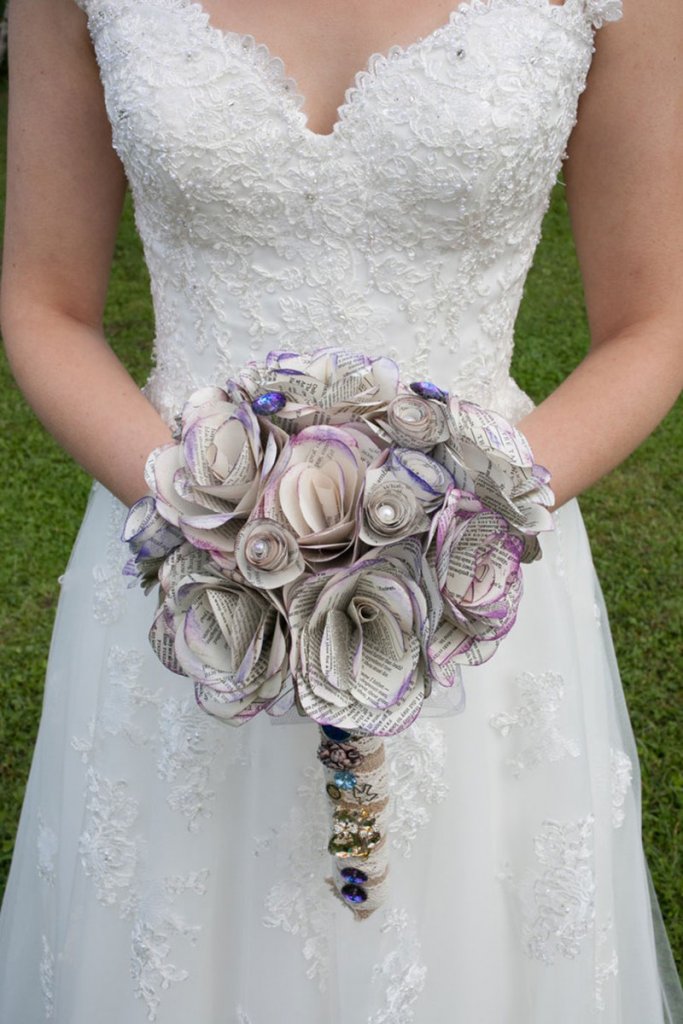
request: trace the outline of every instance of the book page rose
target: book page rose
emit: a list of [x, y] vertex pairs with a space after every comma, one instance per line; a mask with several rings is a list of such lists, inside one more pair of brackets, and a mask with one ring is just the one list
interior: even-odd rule
[[270, 590], [276, 589], [292, 582], [305, 572], [305, 563], [295, 536], [291, 532], [272, 520], [257, 518], [243, 526], [237, 538], [235, 554], [237, 566], [250, 586]]
[[253, 509], [262, 480], [274, 463], [278, 448], [277, 436], [269, 432], [263, 444], [260, 425], [248, 402], [233, 404], [221, 388], [207, 387], [194, 393], [183, 409], [180, 442], [156, 449], [149, 457], [146, 471], [151, 490], [155, 493], [157, 510], [170, 523], [178, 527], [191, 543], [208, 551], [229, 567], [235, 563], [232, 557], [239, 524], [233, 520], [243, 520]]
[[158, 574], [169, 554], [185, 541], [182, 532], [159, 515], [154, 498], [148, 495], [138, 500], [129, 510], [122, 534], [122, 540], [128, 544], [132, 556], [126, 563], [123, 570], [125, 575], [138, 577], [146, 594], [158, 583]]
[[241, 724], [272, 704], [280, 697], [289, 674], [286, 628], [280, 609], [264, 594], [247, 586], [236, 574], [232, 576], [217, 570], [205, 553], [186, 544], [169, 556], [160, 577], [163, 599], [150, 631], [152, 649], [170, 671], [193, 678], [197, 701], [206, 711], [235, 725]]
[[424, 452], [431, 451], [438, 443], [446, 441], [450, 437], [451, 429], [449, 409], [443, 402], [423, 398], [415, 394], [405, 393], [399, 395], [390, 402], [383, 417], [376, 422], [376, 427], [381, 430], [382, 435], [401, 446]]
[[554, 503], [554, 495], [549, 485], [550, 475], [545, 468], [535, 463], [530, 447], [524, 435], [500, 415], [468, 401], [451, 398], [449, 404], [452, 426], [451, 438], [435, 452], [435, 456], [449, 468], [459, 489], [476, 493], [488, 507], [504, 516], [525, 538], [523, 560], [529, 562], [540, 556], [540, 548], [536, 533], [553, 529], [553, 519], [548, 507]]
[[356, 539], [356, 513], [367, 467], [376, 457], [380, 448], [361, 430], [349, 425], [343, 428], [328, 426], [308, 427], [287, 441], [265, 487], [253, 518], [274, 520], [295, 536], [306, 563], [315, 569], [320, 563], [338, 558], [352, 548]]
[[423, 643], [429, 631], [427, 601], [419, 583], [421, 574], [421, 548], [414, 540], [366, 555], [350, 566], [336, 572], [328, 570], [285, 587], [285, 601], [292, 633], [291, 666], [300, 710], [318, 722], [352, 730], [359, 729], [378, 735], [389, 735], [403, 730], [419, 713], [425, 697]]
[[381, 546], [428, 531], [431, 523], [428, 513], [441, 505], [447, 492], [453, 485], [452, 477], [440, 465], [424, 453], [393, 447], [382, 453], [367, 471], [362, 501], [362, 513], [359, 526], [359, 537], [369, 546]]
[[281, 393], [287, 402], [268, 420], [291, 433], [313, 425], [338, 425], [381, 413], [398, 391], [398, 366], [386, 357], [373, 358], [341, 349], [327, 347], [305, 355], [283, 352], [270, 352], [265, 364], [249, 363], [233, 381], [228, 382], [228, 391], [232, 396], [246, 398], [251, 401], [266, 393]]
[[524, 543], [503, 517], [488, 508], [474, 495], [454, 489], [448, 495], [444, 507], [434, 518], [427, 555], [428, 564], [433, 567], [443, 603], [443, 617], [429, 644], [430, 667], [436, 679], [447, 685], [452, 671], [458, 664], [478, 665], [489, 659], [514, 624], [522, 591], [521, 559]]

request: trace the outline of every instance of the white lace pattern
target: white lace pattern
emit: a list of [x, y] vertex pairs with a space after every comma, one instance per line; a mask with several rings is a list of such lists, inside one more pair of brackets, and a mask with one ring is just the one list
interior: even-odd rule
[[558, 727], [558, 721], [565, 693], [565, 684], [562, 676], [556, 673], [548, 672], [537, 675], [526, 671], [515, 680], [521, 701], [511, 712], [500, 712], [490, 717], [490, 725], [506, 738], [515, 728], [521, 732], [525, 740], [525, 745], [519, 747], [516, 753], [507, 757], [505, 762], [515, 776], [519, 777], [523, 770], [553, 763], [570, 756], [575, 758], [580, 755], [581, 749], [576, 739], [562, 735]]
[[518, 879], [508, 864], [498, 877], [517, 895], [522, 915], [522, 944], [526, 955], [550, 966], [560, 957], [573, 958], [580, 952], [582, 941], [593, 927], [595, 915], [595, 884], [592, 841], [594, 817], [590, 814], [583, 818], [567, 822], [546, 819], [532, 841], [538, 867], [530, 868]]
[[627, 753], [620, 749], [610, 748], [611, 783], [612, 805], [612, 823], [614, 828], [619, 828], [623, 825], [625, 818], [625, 812], [624, 807], [627, 793], [632, 784], [633, 766], [631, 759]]
[[247, 34], [215, 29], [200, 3], [183, 0], [83, 0], [100, 65], [115, 144], [129, 177], [151, 277], [156, 319], [156, 369], [146, 389], [169, 423], [194, 385], [222, 380], [244, 361], [271, 348], [303, 349], [331, 343], [397, 357], [408, 380], [446, 374], [453, 389], [516, 418], [532, 406], [509, 378], [514, 322], [552, 185], [557, 178], [593, 52], [593, 27], [616, 14], [615, 0], [471, 0], [461, 3], [442, 26], [412, 45], [373, 55], [348, 92], [331, 136], [309, 131], [296, 84], [285, 72], [281, 60]]
[[420, 945], [415, 924], [404, 909], [392, 909], [386, 913], [386, 920], [381, 930], [394, 936], [395, 946], [373, 970], [373, 981], [382, 980], [386, 986], [385, 1006], [370, 1017], [368, 1024], [413, 1024], [416, 1020], [414, 1006], [426, 982], [427, 969], [421, 958]]

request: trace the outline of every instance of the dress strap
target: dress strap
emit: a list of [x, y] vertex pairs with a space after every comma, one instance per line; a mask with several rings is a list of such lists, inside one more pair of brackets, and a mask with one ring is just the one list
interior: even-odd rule
[[601, 28], [604, 23], [619, 20], [623, 14], [622, 0], [585, 0], [585, 5], [586, 13], [589, 18], [592, 25], [597, 29]]

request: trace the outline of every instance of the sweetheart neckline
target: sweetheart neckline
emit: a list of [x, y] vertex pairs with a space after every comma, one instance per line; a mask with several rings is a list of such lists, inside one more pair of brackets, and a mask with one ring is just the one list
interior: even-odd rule
[[565, 0], [560, 4], [545, 0], [462, 0], [449, 12], [446, 20], [429, 32], [407, 44], [392, 44], [388, 49], [371, 53], [363, 67], [357, 71], [345, 92], [343, 102], [337, 107], [336, 116], [330, 132], [322, 133], [309, 128], [309, 118], [303, 107], [307, 99], [299, 88], [296, 78], [289, 73], [282, 58], [272, 52], [267, 44], [256, 39], [253, 34], [219, 27], [214, 24], [210, 14], [200, 0], [180, 0], [179, 8], [196, 16], [206, 34], [223, 47], [236, 46], [246, 52], [252, 52], [261, 58], [259, 65], [265, 72], [264, 78], [279, 84], [291, 104], [294, 114], [298, 117], [300, 129], [304, 137], [317, 144], [326, 144], [333, 141], [343, 130], [346, 115], [355, 102], [355, 96], [362, 92], [366, 83], [376, 80], [381, 66], [391, 61], [406, 59], [423, 46], [444, 36], [470, 13], [487, 12], [499, 7], [535, 7], [546, 12], [549, 17], [566, 17], [585, 4], [585, 0]]

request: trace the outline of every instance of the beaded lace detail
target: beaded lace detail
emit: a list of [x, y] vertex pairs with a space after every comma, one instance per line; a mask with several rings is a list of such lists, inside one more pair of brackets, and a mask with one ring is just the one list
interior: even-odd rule
[[55, 879], [55, 861], [58, 850], [58, 837], [52, 828], [45, 824], [43, 818], [39, 814], [38, 819], [37, 846], [37, 870], [39, 877], [50, 885], [54, 885]]
[[607, 1007], [607, 992], [609, 979], [617, 977], [619, 970], [619, 962], [616, 950], [609, 944], [610, 934], [613, 928], [613, 921], [610, 917], [606, 922], [597, 929], [596, 950], [595, 984], [594, 991], [596, 1008], [601, 1014]]
[[55, 965], [54, 955], [46, 936], [44, 934], [41, 939], [42, 949], [42, 953], [39, 968], [39, 972], [40, 982], [44, 1005], [45, 1017], [48, 1020], [54, 1018], [54, 987], [55, 973], [54, 969]]
[[508, 863], [498, 877], [516, 894], [522, 915], [521, 940], [525, 953], [531, 958], [552, 966], [560, 957], [573, 958], [580, 953], [583, 940], [593, 928], [595, 917], [595, 881], [593, 863], [593, 814], [567, 823], [549, 819], [544, 821], [540, 830], [534, 837], [533, 844], [537, 865], [517, 877]]
[[[110, 625], [118, 621], [122, 614], [125, 606], [125, 578], [122, 573], [123, 567], [128, 556], [128, 549], [121, 539], [121, 533], [127, 510], [121, 501], [110, 495], [110, 512], [104, 561], [93, 566], [93, 614], [96, 621], [102, 625]], [[101, 485], [95, 484], [96, 489]]]
[[386, 984], [385, 1005], [369, 1019], [368, 1024], [413, 1024], [416, 1019], [413, 1006], [425, 984], [428, 968], [421, 962], [420, 949], [416, 926], [404, 909], [393, 909], [388, 911], [381, 931], [395, 936], [396, 945], [373, 970], [373, 981], [381, 980]]
[[632, 784], [633, 766], [631, 759], [627, 753], [620, 749], [610, 748], [611, 787], [612, 799], [612, 823], [615, 828], [621, 828], [625, 819], [625, 811], [624, 807], [627, 793]]
[[521, 700], [512, 711], [497, 713], [490, 718], [490, 724], [504, 738], [516, 729], [524, 738], [524, 746], [521, 741], [515, 752], [507, 757], [505, 762], [515, 776], [519, 777], [524, 769], [531, 769], [541, 765], [554, 763], [569, 756], [578, 757], [581, 751], [578, 742], [573, 738], [564, 736], [559, 730], [558, 723], [565, 692], [564, 680], [558, 673], [547, 672], [537, 675], [526, 671], [515, 680]]
[[273, 348], [306, 349], [332, 343], [397, 358], [408, 380], [437, 376], [455, 390], [517, 419], [532, 406], [509, 378], [514, 322], [553, 183], [557, 178], [592, 56], [594, 26], [618, 15], [616, 0], [472, 0], [460, 4], [441, 27], [411, 45], [373, 54], [347, 93], [332, 133], [324, 136], [308, 130], [300, 94], [280, 61], [250, 35], [217, 30], [200, 4], [184, 0], [80, 0], [88, 13], [116, 148], [128, 174], [150, 274], [156, 317], [156, 368], [146, 390], [169, 423], [193, 386], [223, 379], [247, 359]]
[[392, 847], [406, 858], [410, 857], [413, 843], [420, 829], [429, 823], [431, 806], [444, 800], [448, 792], [448, 787], [443, 777], [446, 758], [445, 736], [442, 729], [434, 723], [418, 719], [410, 728], [403, 733], [385, 740], [386, 746], [390, 800], [388, 832]]

